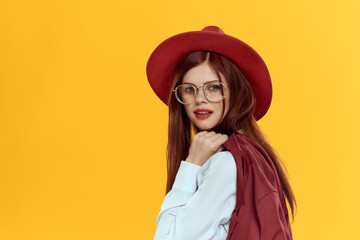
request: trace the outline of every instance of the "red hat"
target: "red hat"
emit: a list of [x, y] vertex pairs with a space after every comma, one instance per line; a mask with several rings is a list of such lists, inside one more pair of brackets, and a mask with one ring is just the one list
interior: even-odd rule
[[256, 104], [254, 116], [257, 120], [261, 119], [266, 113], [270, 106], [272, 97], [272, 88], [271, 79], [267, 68], [264, 62], [258, 53], [248, 45], [240, 40], [226, 34], [218, 26], [208, 26], [200, 31], [193, 31], [181, 33], [171, 37], [162, 42], [152, 53], [148, 61], [146, 70], [149, 83], [158, 97], [166, 104], [169, 96], [171, 82], [169, 76], [170, 71], [183, 56], [193, 51], [202, 50], [215, 52], [223, 55], [230, 59], [239, 66], [245, 76], [249, 80], [256, 97]]

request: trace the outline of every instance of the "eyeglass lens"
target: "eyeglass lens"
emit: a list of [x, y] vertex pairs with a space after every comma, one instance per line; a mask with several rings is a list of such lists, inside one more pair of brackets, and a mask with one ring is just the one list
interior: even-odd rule
[[[179, 85], [176, 89], [176, 96], [178, 100], [182, 103], [186, 104], [191, 103], [195, 100], [197, 92], [202, 90], [198, 87], [198, 91], [195, 86], [191, 84], [181, 84], [183, 85]], [[223, 95], [223, 84], [222, 86], [221, 82], [212, 82], [204, 85], [203, 88], [206, 98], [210, 101], [214, 102], [218, 102], [222, 100], [224, 96]]]

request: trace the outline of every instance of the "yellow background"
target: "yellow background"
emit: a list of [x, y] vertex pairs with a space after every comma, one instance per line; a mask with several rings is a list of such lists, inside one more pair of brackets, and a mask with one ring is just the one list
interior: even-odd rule
[[360, 204], [359, 110], [360, 2], [356, 0], [288, 1], [284, 0], [244, 1], [235, 0], [231, 1], [123, 1], [109, 0], [95, 1], [75, 0], [31, 1], [1, 0], [0, 5], [0, 240], [53, 239], [152, 239], [156, 228], [155, 221], [165, 195], [166, 173], [165, 153], [167, 136], [167, 108], [152, 91], [147, 81], [145, 69], [148, 58], [158, 44], [169, 37], [182, 32], [199, 30], [208, 25], [217, 25], [226, 33], [245, 41], [261, 55], [268, 66], [273, 82], [274, 92], [272, 104], [266, 116], [258, 122], [270, 142], [285, 162], [298, 203], [298, 209], [292, 228], [294, 239], [360, 239]]

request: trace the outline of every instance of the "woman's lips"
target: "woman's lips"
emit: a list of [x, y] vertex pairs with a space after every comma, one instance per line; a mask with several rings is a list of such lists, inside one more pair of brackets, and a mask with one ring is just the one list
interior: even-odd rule
[[205, 119], [211, 116], [212, 113], [208, 114], [195, 114], [196, 117], [200, 119]]
[[194, 112], [195, 116], [200, 119], [205, 119], [209, 117], [210, 117], [213, 112], [214, 111], [212, 111], [208, 109], [196, 109]]

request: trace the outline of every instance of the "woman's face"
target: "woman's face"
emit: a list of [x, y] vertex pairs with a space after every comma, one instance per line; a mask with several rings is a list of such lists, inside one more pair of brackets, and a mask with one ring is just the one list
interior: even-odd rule
[[[196, 96], [195, 101], [190, 104], [186, 104], [184, 105], [187, 115], [192, 123], [202, 131], [206, 131], [214, 127], [219, 123], [223, 116], [223, 101], [217, 102], [211, 102], [207, 100], [202, 89], [198, 89]], [[187, 83], [191, 83], [198, 87], [202, 86], [208, 82], [216, 80], [220, 81], [216, 74], [206, 62], [204, 62], [188, 71], [183, 78], [182, 84]], [[229, 105], [229, 100], [230, 94], [228, 88], [224, 88], [225, 104], [225, 110], [224, 115], [227, 113]], [[228, 86], [228, 83], [224, 76], [220, 73], [221, 78], [223, 83]]]

